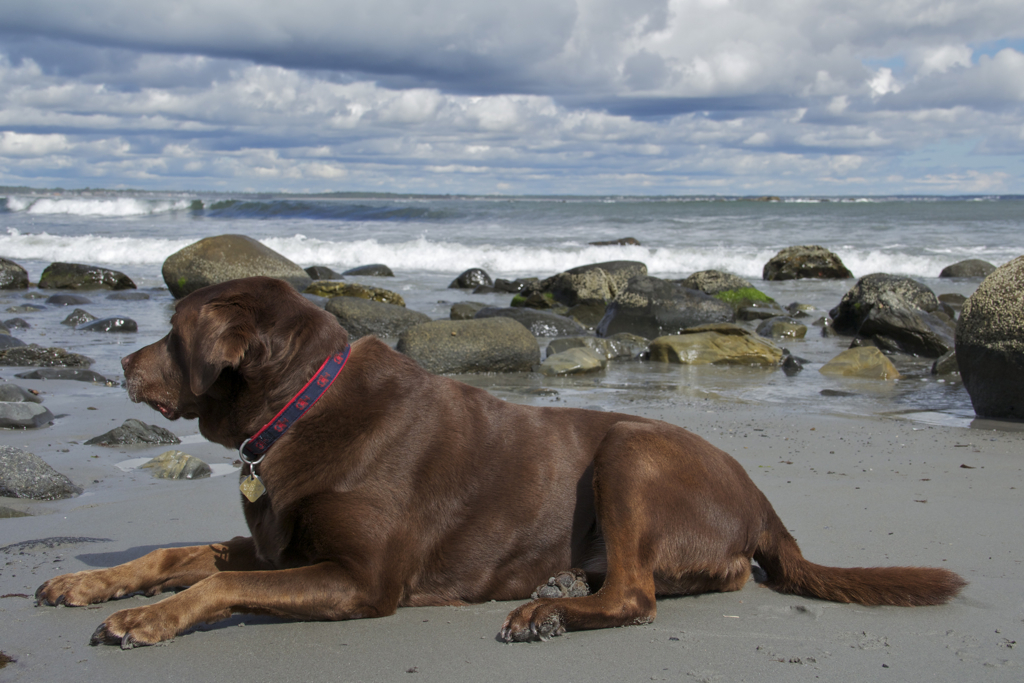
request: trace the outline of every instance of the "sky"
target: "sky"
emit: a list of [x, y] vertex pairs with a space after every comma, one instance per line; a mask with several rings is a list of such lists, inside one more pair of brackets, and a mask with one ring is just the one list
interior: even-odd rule
[[1017, 0], [457, 0], [3, 0], [0, 4], [0, 186], [130, 188], [157, 190], [303, 192], [356, 191], [479, 194], [787, 195], [1024, 194], [1024, 2]]

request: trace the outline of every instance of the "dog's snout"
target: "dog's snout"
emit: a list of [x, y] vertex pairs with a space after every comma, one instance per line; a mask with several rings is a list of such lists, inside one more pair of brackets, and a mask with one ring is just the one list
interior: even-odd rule
[[127, 373], [130, 367], [134, 361], [135, 354], [133, 353], [126, 356], [121, 359], [121, 364], [123, 371]]

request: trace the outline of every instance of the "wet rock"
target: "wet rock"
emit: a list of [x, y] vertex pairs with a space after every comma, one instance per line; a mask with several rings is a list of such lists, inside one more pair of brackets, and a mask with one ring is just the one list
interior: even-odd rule
[[0, 402], [0, 428], [11, 428], [32, 429], [42, 427], [51, 424], [56, 417], [49, 410], [37, 403], [15, 402]]
[[396, 348], [415, 360], [421, 367], [436, 374], [448, 373], [514, 372], [529, 371], [540, 361], [539, 347], [533, 334], [521, 323], [506, 317], [493, 317], [458, 321], [431, 321], [409, 328], [399, 338]]
[[99, 332], [118, 332], [125, 333], [138, 331], [138, 327], [136, 322], [130, 318], [118, 316], [95, 320], [81, 324], [76, 327], [77, 330]]
[[891, 308], [876, 306], [872, 307], [858, 331], [859, 336], [870, 340], [883, 349], [902, 352], [927, 358], [937, 358], [954, 349], [955, 328], [948, 320], [920, 310]]
[[598, 336], [607, 337], [623, 331], [649, 338], [678, 334], [688, 328], [708, 323], [731, 322], [736, 319], [732, 305], [699, 291], [687, 288], [669, 281], [647, 276], [639, 276], [631, 279], [626, 286], [607, 307], [605, 314], [597, 328]]
[[934, 361], [931, 371], [932, 375], [946, 375], [959, 373], [959, 367], [957, 361], [955, 349], [949, 351]]
[[266, 276], [286, 281], [301, 292], [309, 286], [312, 280], [302, 268], [285, 257], [251, 238], [243, 235], [222, 235], [205, 238], [185, 247], [167, 258], [162, 267], [163, 278], [173, 296], [177, 299], [205, 286], [252, 276]]
[[72, 367], [41, 367], [35, 370], [15, 374], [16, 377], [24, 379], [47, 380], [62, 380], [81, 381], [115, 387], [117, 383], [91, 370]]
[[757, 328], [757, 334], [767, 338], [778, 339], [800, 339], [804, 338], [807, 332], [807, 327], [793, 318], [784, 316], [774, 317], [764, 320]]
[[645, 264], [635, 261], [611, 261], [577, 267], [555, 275], [540, 282], [528, 285], [520, 294], [525, 298], [538, 294], [567, 307], [572, 307], [581, 304], [596, 304], [605, 305], [615, 298], [618, 293], [624, 290], [632, 277], [647, 275], [647, 268]]
[[20, 386], [15, 384], [0, 384], [0, 402], [22, 402], [41, 403], [42, 401], [39, 397]]
[[943, 268], [939, 275], [940, 278], [984, 278], [996, 270], [996, 266], [986, 261], [978, 259], [970, 259], [961, 261]]
[[799, 359], [791, 355], [786, 355], [782, 363], [783, 372], [788, 376], [794, 376], [803, 370], [803, 362]]
[[324, 309], [335, 315], [341, 325], [346, 329], [353, 340], [368, 335], [374, 335], [383, 338], [395, 338], [410, 327], [429, 321], [429, 316], [400, 306], [356, 297], [341, 296], [330, 298]]
[[580, 335], [586, 332], [585, 328], [569, 318], [545, 311], [514, 307], [486, 307], [477, 312], [473, 319], [497, 317], [504, 317], [513, 319], [522, 324], [536, 337], [554, 337]]
[[101, 435], [85, 441], [86, 445], [114, 446], [119, 445], [160, 444], [180, 444], [180, 439], [170, 431], [161, 427], [144, 423], [134, 418], [126, 419], [123, 424]]
[[36, 455], [10, 446], [0, 445], [0, 496], [15, 498], [25, 498], [37, 500], [54, 500], [68, 498], [82, 493], [82, 489], [65, 476], [56, 471]]
[[595, 330], [602, 320], [607, 309], [607, 305], [602, 302], [588, 302], [578, 304], [569, 308], [565, 311], [564, 315], [575, 321], [589, 331]]
[[130, 289], [136, 289], [135, 283], [122, 272], [85, 264], [55, 262], [46, 267], [40, 277], [38, 285], [39, 289], [111, 289], [115, 290]]
[[142, 301], [151, 299], [150, 294], [145, 292], [131, 291], [121, 291], [109, 294], [105, 299], [120, 301]]
[[479, 302], [458, 302], [453, 304], [450, 310], [450, 320], [465, 320], [472, 319], [477, 312], [487, 307], [487, 304]]
[[140, 466], [140, 468], [152, 469], [152, 477], [176, 480], [190, 480], [210, 477], [212, 473], [211, 467], [201, 459], [178, 450], [172, 450], [161, 454]]
[[11, 318], [2, 322], [4, 326], [11, 330], [18, 329], [30, 329], [32, 326], [28, 322], [21, 318]]
[[748, 281], [740, 277], [719, 270], [708, 270], [694, 273], [684, 280], [678, 281], [682, 286], [704, 292], [730, 304], [738, 311], [751, 306], [761, 306], [774, 304], [774, 300], [756, 288]]
[[782, 360], [782, 351], [771, 342], [756, 337], [743, 328], [730, 324], [711, 324], [685, 330], [681, 334], [664, 336], [654, 339], [650, 346], [650, 360], [655, 361], [695, 365], [710, 364], [772, 366], [778, 365]]
[[624, 332], [611, 335], [605, 338], [629, 349], [629, 358], [636, 359], [647, 353], [649, 349], [650, 340], [639, 335]]
[[8, 334], [2, 333], [4, 334], [0, 334], [0, 349], [5, 349], [26, 346], [26, 343], [19, 339]]
[[487, 272], [479, 268], [472, 268], [463, 272], [454, 280], [450, 283], [449, 288], [456, 289], [474, 289], [480, 286], [485, 286], [489, 287], [493, 285], [493, 280]]
[[549, 355], [535, 370], [546, 376], [560, 376], [589, 373], [600, 371], [607, 366], [608, 360], [605, 356], [585, 347], [576, 347]]
[[761, 302], [751, 302], [738, 308], [736, 315], [737, 319], [745, 321], [760, 320], [766, 320], [777, 317], [784, 317], [787, 312], [774, 302]]
[[845, 266], [837, 255], [821, 246], [808, 245], [788, 247], [780, 251], [764, 266], [762, 276], [763, 280], [772, 281], [814, 278], [821, 279], [849, 279], [854, 276]]
[[56, 347], [42, 347], [32, 344], [27, 346], [0, 350], [0, 366], [58, 367], [73, 368], [87, 368], [93, 363], [92, 359], [82, 355], [69, 352], [62, 348]]
[[520, 278], [511, 281], [503, 278], [497, 278], [494, 282], [493, 289], [497, 292], [503, 292], [516, 294], [521, 292], [524, 288], [539, 281], [538, 278]]
[[73, 312], [66, 317], [60, 324], [74, 327], [86, 323], [96, 320], [96, 317], [84, 310], [77, 307]]
[[313, 281], [322, 280], [341, 280], [343, 276], [327, 266], [311, 266], [304, 269], [306, 273]]
[[981, 417], [1024, 419], [1024, 312], [1024, 255], [998, 268], [984, 280], [971, 297], [964, 303], [956, 330], [956, 355], [961, 377], [971, 399], [976, 414]]
[[613, 240], [588, 242], [588, 244], [592, 246], [641, 246], [641, 243], [635, 237], [625, 237]]
[[909, 278], [881, 273], [874, 273], [861, 278], [843, 297], [838, 305], [830, 311], [834, 329], [841, 334], [856, 335], [872, 309], [878, 306], [893, 309], [916, 309], [930, 313], [938, 309], [938, 299], [929, 287]]
[[900, 374], [890, 360], [876, 347], [867, 346], [848, 349], [839, 354], [819, 369], [822, 374], [839, 376], [889, 380], [898, 378]]
[[69, 305], [80, 305], [91, 304], [92, 301], [86, 297], [74, 294], [56, 294], [47, 298], [44, 302], [50, 305], [68, 306]]
[[547, 357], [568, 351], [575, 348], [587, 348], [606, 360], [635, 358], [641, 351], [646, 350], [649, 343], [644, 339], [640, 338], [643, 344], [639, 346], [624, 339], [602, 338], [591, 336], [573, 336], [553, 339], [548, 345], [546, 352]]
[[45, 311], [47, 307], [31, 304], [23, 304], [6, 308], [6, 312], [11, 313], [33, 313]]
[[362, 276], [385, 277], [394, 277], [393, 271], [386, 264], [369, 264], [357, 267], [347, 270], [342, 273], [343, 276]]
[[25, 517], [30, 516], [28, 513], [4, 506], [0, 506], [0, 519], [5, 519]]
[[22, 266], [10, 260], [0, 257], [0, 290], [6, 290], [27, 289], [29, 282], [27, 272]]
[[398, 294], [389, 290], [366, 285], [346, 282], [328, 281], [321, 280], [312, 283], [306, 288], [305, 293], [327, 298], [340, 297], [355, 297], [405, 307], [405, 300]]

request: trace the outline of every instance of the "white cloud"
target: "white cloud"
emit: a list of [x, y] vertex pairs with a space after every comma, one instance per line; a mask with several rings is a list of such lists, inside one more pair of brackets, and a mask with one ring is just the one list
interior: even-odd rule
[[53, 154], [66, 151], [70, 148], [66, 136], [59, 134], [21, 134], [10, 131], [1, 131], [0, 136], [0, 155], [20, 157], [35, 157]]

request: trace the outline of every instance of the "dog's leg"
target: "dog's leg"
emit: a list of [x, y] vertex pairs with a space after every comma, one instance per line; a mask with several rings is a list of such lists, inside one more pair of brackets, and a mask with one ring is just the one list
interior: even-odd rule
[[224, 571], [247, 571], [270, 568], [258, 558], [251, 538], [237, 537], [228, 542], [209, 545], [159, 549], [137, 559], [115, 567], [67, 574], [50, 579], [36, 590], [36, 604], [80, 606], [109, 600], [140, 592], [152, 595], [171, 589], [188, 587], [213, 574]]
[[336, 563], [324, 562], [310, 566], [269, 571], [241, 572], [224, 572], [212, 575], [182, 592], [151, 605], [118, 611], [97, 628], [92, 637], [91, 644], [117, 644], [123, 649], [151, 644], [172, 638], [201, 623], [211, 623], [228, 618], [233, 612], [267, 614], [301, 620], [336, 620], [387, 616], [396, 612], [399, 596], [364, 590], [362, 584]]

